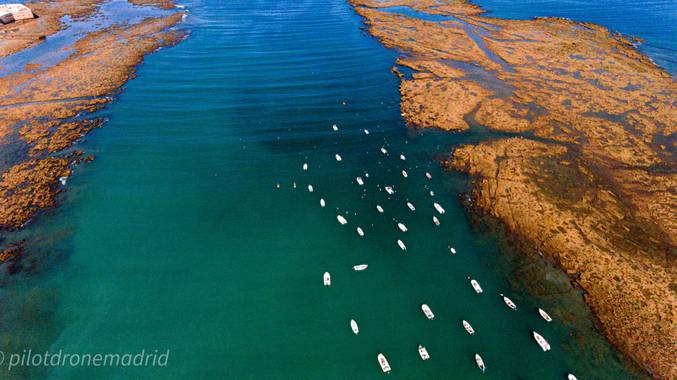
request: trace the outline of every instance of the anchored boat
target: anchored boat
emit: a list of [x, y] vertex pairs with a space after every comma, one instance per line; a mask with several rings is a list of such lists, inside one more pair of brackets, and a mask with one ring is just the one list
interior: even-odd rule
[[364, 231], [359, 227], [357, 227], [356, 230], [359, 236], [364, 236]]
[[331, 277], [329, 272], [325, 272], [323, 277], [323, 281], [325, 286], [330, 286], [331, 284]]
[[419, 354], [422, 360], [428, 360], [430, 357], [425, 347], [419, 344], [418, 349]]
[[357, 178], [356, 176], [356, 181], [360, 186], [364, 185], [364, 182], [362, 178], [358, 176]]
[[359, 334], [359, 329], [357, 324], [355, 320], [353, 319], [351, 319], [350, 324], [351, 328], [355, 335]]
[[307, 187], [309, 192], [313, 192], [314, 190], [313, 186], [312, 185], [308, 185]]
[[475, 292], [479, 294], [483, 292], [483, 290], [478, 282], [474, 279], [470, 279], [470, 283], [473, 288], [475, 291]]
[[308, 169], [308, 164], [306, 163], [304, 163], [302, 168], [303, 168], [304, 171], [307, 171]]
[[377, 205], [376, 208], [377, 209], [379, 213], [383, 213], [384, 211], [384, 209], [379, 205]]
[[379, 353], [377, 357], [380, 365], [384, 373], [390, 373], [391, 369], [391, 368], [387, 360], [383, 354], [381, 353]]
[[333, 124], [332, 127], [333, 131], [338, 131], [338, 128], [336, 124]]
[[345, 225], [347, 222], [347, 220], [341, 215], [337, 215], [337, 219], [341, 225]]
[[400, 159], [402, 160], [406, 160], [406, 157], [402, 154], [400, 154]]
[[356, 271], [362, 271], [368, 268], [368, 265], [366, 264], [361, 264], [353, 266], [353, 269]]
[[335, 154], [335, 157], [336, 161], [342, 161], [342, 158], [339, 154]]
[[463, 326], [467, 332], [471, 335], [473, 335], [475, 332], [472, 326], [465, 320], [462, 321]]
[[321, 207], [325, 207], [326, 203], [324, 199], [322, 198], [321, 197], [320, 202]]
[[393, 195], [395, 191], [393, 189], [391, 186], [386, 186], [385, 188], [386, 192], [390, 195]]
[[432, 178], [431, 174], [428, 172], [426, 172], [425, 174], [427, 178], [427, 179], [431, 180]]
[[387, 155], [388, 151], [383, 147], [380, 149], [383, 154], [386, 155]]
[[422, 303], [421, 308], [424, 314], [427, 318], [431, 320], [434, 319], [434, 315], [433, 313], [427, 304], [423, 304]]
[[435, 202], [433, 205], [434, 205], [434, 207], [440, 214], [444, 214], [445, 212], [444, 208], [439, 204]]
[[486, 368], [483, 360], [479, 354], [475, 354], [475, 360], [477, 365], [479, 369], [481, 369], [483, 373], [485, 372]]
[[550, 344], [548, 343], [546, 339], [541, 336], [541, 335], [534, 331], [532, 332], [533, 336], [536, 341], [542, 349], [544, 351], [549, 351], [551, 348]]
[[408, 208], [412, 211], [415, 211], [416, 210], [414, 206], [411, 202], [407, 202], [407, 204]]
[[567, 377], [568, 380], [578, 380], [577, 377], [572, 374], [568, 374]]
[[517, 308], [517, 307], [513, 301], [509, 298], [505, 296], [502, 294], [499, 295], [502, 297], [506, 305], [513, 310], [516, 310]]
[[432, 217], [433, 223], [437, 226], [441, 225], [440, 224], [440, 223], [439, 219], [435, 216]]
[[455, 248], [451, 247], [449, 247], [451, 254], [454, 254], [455, 256], [456, 252]]
[[538, 311], [540, 315], [545, 321], [550, 322], [552, 321], [552, 319], [548, 313], [543, 310], [544, 309], [539, 308]]
[[403, 177], [406, 178], [408, 178], [408, 175], [406, 171], [405, 170], [401, 170], [403, 171], [401, 172]]
[[402, 223], [399, 223], [397, 224], [399, 229], [403, 232], [407, 232], [408, 230], [406, 226]]
[[406, 246], [403, 241], [398, 239], [397, 242], [398, 246], [404, 251], [406, 251]]

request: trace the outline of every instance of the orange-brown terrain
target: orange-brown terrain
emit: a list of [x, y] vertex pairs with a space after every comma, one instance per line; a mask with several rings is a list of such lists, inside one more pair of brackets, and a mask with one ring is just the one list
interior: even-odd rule
[[[481, 8], [460, 0], [350, 0], [358, 13], [364, 17], [370, 32], [386, 46], [403, 52], [396, 65], [414, 70], [409, 77], [394, 69], [401, 78], [401, 107], [404, 120], [415, 126], [463, 132], [475, 123], [517, 136], [458, 147], [446, 165], [473, 175], [472, 205], [502, 221], [516, 237], [556, 260], [585, 293], [586, 301], [599, 319], [604, 333], [618, 348], [656, 378], [677, 379], [677, 268], [675, 259], [677, 243], [677, 84], [673, 78], [635, 48], [634, 41], [595, 25], [562, 19], [504, 20], [483, 16]], [[392, 5], [446, 18], [435, 22], [388, 10]]]
[[[81, 152], [73, 151], [72, 145], [93, 129], [101, 125], [102, 121], [89, 115], [112, 100], [113, 93], [133, 76], [135, 66], [143, 60], [144, 55], [177, 42], [183, 37], [183, 32], [171, 28], [181, 22], [184, 13], [175, 12], [168, 15], [146, 19], [134, 24], [125, 23], [90, 32], [68, 48], [72, 51], [66, 58], [51, 66], [43, 68], [37, 61], [22, 70], [11, 72], [0, 81], [0, 150], [19, 153], [8, 158], [1, 168], [0, 195], [0, 230], [19, 229], [39, 211], [56, 205], [57, 197], [63, 187], [62, 183], [71, 173], [71, 166], [82, 160]], [[79, 1], [58, 0], [29, 3], [38, 18], [0, 26], [0, 59], [44, 41], [50, 35], [64, 28], [60, 20], [65, 14], [75, 18], [86, 18], [91, 16], [104, 1], [100, 0]], [[168, 9], [172, 3], [166, 1], [140, 1]]]

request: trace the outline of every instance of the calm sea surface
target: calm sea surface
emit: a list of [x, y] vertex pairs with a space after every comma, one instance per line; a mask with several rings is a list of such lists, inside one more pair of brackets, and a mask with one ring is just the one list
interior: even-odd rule
[[[389, 71], [397, 55], [361, 31], [362, 21], [343, 0], [245, 1], [194, 0], [182, 3], [190, 13], [183, 25], [192, 35], [178, 46], [150, 55], [116, 101], [101, 113], [110, 121], [87, 137], [82, 147], [98, 159], [75, 170], [63, 207], [40, 220], [24, 233], [41, 239], [31, 242], [31, 267], [0, 287], [0, 348], [6, 357], [29, 348], [36, 352], [109, 353], [170, 352], [166, 367], [104, 368], [65, 367], [0, 369], [0, 377], [70, 379], [185, 378], [280, 379], [375, 379], [383, 377], [375, 356], [382, 351], [392, 364], [391, 379], [564, 379], [569, 371], [584, 379], [639, 378], [595, 329], [578, 291], [571, 288], [562, 273], [541, 259], [522, 259], [485, 228], [472, 224], [457, 195], [469, 187], [464, 175], [443, 171], [433, 158], [446, 154], [457, 144], [484, 139], [490, 133], [477, 127], [465, 134], [419, 133], [405, 129], [399, 114], [398, 79]], [[642, 48], [660, 64], [674, 71], [675, 6], [666, 2], [609, 2], [483, 1], [478, 2], [499, 17], [563, 16], [601, 23], [619, 31], [647, 38]], [[535, 329], [550, 341], [553, 351], [543, 353], [530, 335]], [[447, 209], [438, 228], [432, 222], [434, 200]], [[473, 362], [475, 352], [484, 358], [488, 371], [482, 375]], [[497, 294], [504, 293], [519, 305], [517, 311], [509, 310]], [[481, 283], [485, 293], [476, 295], [467, 281], [470, 275]], [[537, 306], [547, 309], [556, 321], [547, 324], [536, 312]], [[418, 343], [426, 346], [432, 358], [423, 363], [417, 353]], [[427, 302], [437, 317], [428, 321], [419, 308]], [[470, 337], [460, 325], [466, 318], [477, 332]], [[322, 287], [323, 272], [332, 272], [332, 287]], [[362, 329], [356, 337], [349, 327], [351, 317]], [[391, 184], [397, 192], [389, 198], [382, 188]], [[353, 272], [352, 265], [369, 264], [365, 272]], [[406, 242], [406, 253], [397, 248], [397, 238]], [[349, 220], [343, 227], [336, 220], [337, 213]], [[404, 223], [409, 231], [400, 233], [395, 223]], [[357, 175], [366, 181], [363, 187], [354, 182]], [[366, 232], [364, 238], [355, 233], [358, 225]], [[406, 207], [407, 200], [417, 208], [414, 213]]]

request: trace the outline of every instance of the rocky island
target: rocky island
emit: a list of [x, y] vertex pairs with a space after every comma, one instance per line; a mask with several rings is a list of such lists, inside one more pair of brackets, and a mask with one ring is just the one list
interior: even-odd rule
[[446, 166], [469, 173], [474, 179], [471, 194], [473, 208], [499, 219], [516, 238], [554, 259], [585, 293], [585, 299], [601, 323], [602, 331], [615, 346], [657, 379], [677, 378], [677, 365], [674, 360], [677, 349], [677, 268], [675, 258], [677, 242], [677, 162], [675, 157], [677, 125], [677, 82], [636, 48], [637, 41], [592, 24], [557, 18], [506, 20], [486, 16], [480, 7], [461, 0], [350, 0], [356, 10], [364, 19], [370, 33], [386, 46], [402, 52], [393, 70], [400, 76], [401, 109], [404, 119], [415, 127], [462, 131], [479, 124], [507, 136], [455, 148]]

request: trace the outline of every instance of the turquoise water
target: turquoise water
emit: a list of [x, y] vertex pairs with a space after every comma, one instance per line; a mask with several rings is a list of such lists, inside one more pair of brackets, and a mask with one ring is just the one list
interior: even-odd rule
[[[183, 3], [190, 12], [185, 24], [192, 35], [178, 46], [150, 55], [116, 101], [102, 113], [109, 123], [88, 136], [82, 148], [98, 157], [93, 163], [77, 168], [63, 206], [24, 232], [36, 236], [25, 269], [0, 288], [0, 301], [6, 309], [0, 328], [0, 349], [6, 354], [27, 348], [74, 353], [107, 353], [170, 352], [166, 367], [112, 368], [77, 367], [0, 369], [1, 377], [69, 379], [113, 378], [370, 379], [383, 376], [375, 358], [379, 351], [387, 355], [394, 379], [563, 379], [569, 370], [584, 379], [641, 377], [628, 369], [597, 331], [578, 291], [569, 286], [563, 274], [541, 259], [522, 259], [484, 229], [472, 224], [457, 195], [467, 189], [467, 179], [458, 173], [444, 172], [433, 158], [445, 155], [456, 144], [484, 139], [489, 132], [476, 128], [468, 134], [419, 133], [405, 128], [399, 114], [398, 79], [389, 71], [397, 55], [361, 31], [362, 21], [343, 0], [270, 1], [195, 1]], [[531, 329], [547, 337], [553, 349], [545, 354], [532, 340]], [[433, 200], [446, 208], [439, 227], [432, 225]], [[545, 307], [556, 320], [548, 325], [535, 313], [535, 307]], [[518, 311], [508, 310], [497, 293], [507, 293], [518, 305]], [[472, 355], [480, 352], [488, 368], [484, 376], [475, 366]], [[483, 295], [473, 293], [466, 276], [474, 276], [484, 287]], [[430, 305], [437, 318], [429, 322], [420, 311], [421, 302]], [[432, 358], [425, 363], [419, 359], [416, 345], [425, 344]], [[466, 318], [477, 332], [468, 336], [459, 322]], [[354, 336], [348, 325], [352, 317], [360, 324], [361, 334]], [[332, 272], [332, 287], [322, 287], [323, 272]], [[392, 184], [398, 192], [389, 198], [381, 188]], [[341, 227], [335, 217], [341, 212], [350, 224]], [[367, 271], [354, 272], [352, 265], [369, 263]], [[395, 221], [406, 223], [409, 232], [398, 232]], [[403, 239], [409, 249], [402, 253], [395, 240]], [[366, 179], [364, 188], [354, 183], [356, 175]], [[541, 292], [524, 284], [538, 281]], [[408, 200], [416, 206], [416, 213], [405, 207]], [[355, 233], [357, 225], [365, 230], [364, 238]], [[376, 203], [383, 206], [385, 214], [376, 212]]]

